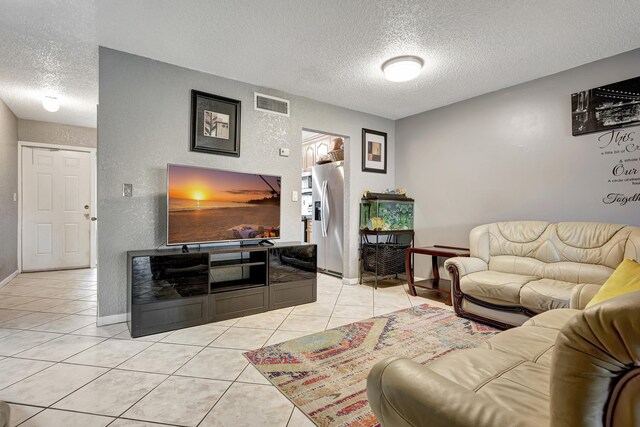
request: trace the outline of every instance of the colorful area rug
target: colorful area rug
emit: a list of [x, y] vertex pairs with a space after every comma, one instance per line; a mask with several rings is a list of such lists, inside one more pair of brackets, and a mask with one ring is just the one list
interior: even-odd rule
[[359, 427], [380, 426], [367, 401], [366, 380], [369, 371], [376, 362], [389, 356], [400, 356], [424, 364], [457, 349], [475, 347], [498, 331], [479, 323], [457, 317], [453, 312], [424, 304], [419, 306], [376, 317], [245, 353], [249, 361], [286, 396], [319, 426], [328, 427], [340, 426]]

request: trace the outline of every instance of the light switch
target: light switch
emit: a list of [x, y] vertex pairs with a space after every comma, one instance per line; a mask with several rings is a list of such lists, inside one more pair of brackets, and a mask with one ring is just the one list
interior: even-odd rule
[[13, 201], [16, 202], [17, 200], [17, 193], [13, 193]]
[[293, 202], [297, 202], [298, 200], [298, 191], [294, 190], [293, 192], [292, 190], [292, 200]]
[[280, 148], [279, 151], [279, 155], [282, 157], [289, 157], [290, 153], [290, 149], [286, 148]]
[[123, 184], [123, 197], [132, 197], [132, 184]]

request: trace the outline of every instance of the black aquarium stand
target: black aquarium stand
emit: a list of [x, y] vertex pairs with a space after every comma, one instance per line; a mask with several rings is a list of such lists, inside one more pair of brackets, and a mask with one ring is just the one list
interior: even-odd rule
[[392, 278], [399, 279], [398, 275], [405, 273], [406, 269], [405, 260], [406, 250], [412, 248], [414, 244], [414, 230], [395, 230], [391, 231], [377, 230], [360, 230], [359, 279], [359, 283], [362, 284], [366, 276], [373, 277], [374, 289], [377, 289], [378, 281], [384, 279]]
[[127, 321], [132, 337], [136, 337], [248, 315], [317, 301], [317, 245], [296, 242], [275, 244], [267, 247], [258, 245], [234, 246], [193, 250], [186, 253], [179, 249], [127, 251], [128, 265], [128, 306]]

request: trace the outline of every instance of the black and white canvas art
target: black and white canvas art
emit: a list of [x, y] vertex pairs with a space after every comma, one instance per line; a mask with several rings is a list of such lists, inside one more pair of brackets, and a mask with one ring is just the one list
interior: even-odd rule
[[605, 131], [626, 126], [640, 125], [640, 77], [634, 78], [572, 94], [572, 132], [573, 136], [596, 132]]

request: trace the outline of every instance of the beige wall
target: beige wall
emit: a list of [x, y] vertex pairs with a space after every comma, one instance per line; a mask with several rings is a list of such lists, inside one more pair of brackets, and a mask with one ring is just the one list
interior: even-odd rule
[[17, 245], [18, 203], [14, 200], [14, 196], [18, 191], [17, 177], [18, 155], [18, 120], [11, 110], [0, 99], [0, 282], [17, 270]]
[[46, 143], [62, 145], [67, 145], [96, 148], [97, 144], [97, 130], [94, 128], [90, 128], [38, 121], [18, 119], [18, 139], [21, 141]]
[[[101, 47], [100, 52], [100, 80], [98, 122], [101, 144], [98, 155], [98, 210], [100, 219], [98, 235], [98, 284], [99, 315], [103, 317], [126, 313], [126, 251], [163, 246], [166, 238], [166, 164], [173, 163], [282, 176], [281, 234], [283, 241], [301, 240], [301, 203], [291, 201], [291, 192], [301, 190], [301, 141], [303, 128], [351, 137], [345, 153], [345, 170], [344, 277], [351, 279], [358, 278], [358, 225], [359, 203], [363, 190], [393, 188], [395, 172], [395, 123], [391, 120], [236, 81]], [[192, 89], [241, 100], [241, 158], [190, 152], [189, 147], [190, 125], [190, 98]], [[362, 127], [388, 133], [388, 174], [368, 173], [361, 170], [361, 137]], [[255, 91], [291, 100], [290, 118], [256, 111], [252, 108]], [[122, 196], [122, 183], [132, 183], [134, 187], [132, 198]], [[290, 157], [282, 157], [277, 153], [281, 147], [290, 149]], [[149, 109], [149, 104], [162, 107]]]
[[[416, 246], [435, 244], [468, 245], [469, 231], [476, 225], [498, 221], [515, 220], [592, 221], [640, 225], [640, 202], [610, 203], [610, 195], [618, 193], [630, 197], [640, 192], [640, 126], [623, 128], [618, 135], [620, 142], [607, 145], [611, 135], [605, 131], [573, 137], [572, 133], [571, 94], [580, 91], [635, 77], [640, 74], [640, 49], [632, 51], [543, 78], [445, 107], [396, 121], [396, 184], [407, 189], [415, 201]], [[429, 276], [429, 259], [416, 259], [416, 275]], [[614, 168], [622, 161], [630, 174], [622, 177], [614, 175]]]

